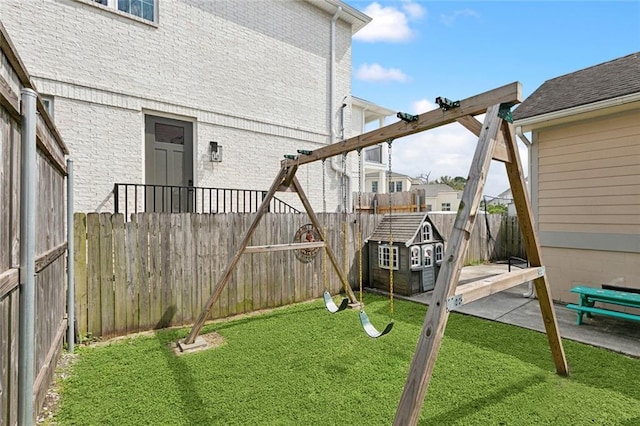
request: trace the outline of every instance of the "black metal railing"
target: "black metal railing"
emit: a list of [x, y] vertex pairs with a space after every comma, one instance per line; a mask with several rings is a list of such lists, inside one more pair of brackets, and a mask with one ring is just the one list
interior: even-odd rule
[[512, 265], [514, 267], [515, 267], [523, 269], [529, 267], [529, 263], [527, 259], [522, 258], [514, 256], [510, 256], [508, 260], [508, 271], [511, 272]]
[[[115, 183], [113, 191], [114, 197], [114, 213], [124, 213], [126, 217], [131, 213], [149, 212], [164, 213], [248, 213], [257, 211], [266, 196], [267, 191], [256, 190], [165, 185], [141, 184]], [[301, 213], [301, 211], [274, 196], [269, 205], [268, 212], [287, 213]]]

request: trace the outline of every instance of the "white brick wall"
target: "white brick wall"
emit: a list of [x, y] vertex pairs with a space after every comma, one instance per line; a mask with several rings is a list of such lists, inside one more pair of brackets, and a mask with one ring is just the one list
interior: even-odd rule
[[[74, 158], [76, 191], [75, 201], [77, 211], [113, 210], [111, 192], [114, 182], [144, 183], [144, 112], [153, 112], [194, 122], [195, 152], [194, 167], [196, 184], [202, 186], [267, 189], [277, 173], [282, 155], [301, 149], [314, 149], [328, 142], [329, 110], [328, 106], [330, 27], [331, 15], [304, 1], [255, 1], [247, 3], [232, 1], [159, 0], [159, 22], [157, 26], [148, 25], [78, 0], [1, 0], [0, 17], [40, 91], [54, 96], [55, 121]], [[351, 66], [351, 28], [339, 19], [336, 37], [336, 109], [350, 92]], [[297, 175], [304, 187], [309, 182], [308, 195], [317, 211], [321, 210], [322, 167], [320, 163], [309, 166], [308, 179], [303, 166]], [[328, 210], [338, 205], [339, 191], [335, 172], [327, 172]], [[207, 149], [212, 139], [224, 146], [224, 162], [209, 163]], [[344, 127], [350, 128], [348, 113]]]

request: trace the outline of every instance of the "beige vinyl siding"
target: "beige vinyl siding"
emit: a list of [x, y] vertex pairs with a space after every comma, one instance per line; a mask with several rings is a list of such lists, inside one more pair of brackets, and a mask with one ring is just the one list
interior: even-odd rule
[[536, 137], [538, 145], [538, 221], [540, 231], [565, 232], [640, 234], [640, 109], [611, 116], [581, 121], [538, 131]]
[[552, 288], [554, 300], [574, 303], [578, 300], [578, 296], [570, 291], [572, 287], [582, 285], [599, 288], [604, 284], [611, 284], [624, 287], [640, 288], [640, 253], [628, 253], [546, 247], [543, 250], [543, 261], [546, 268], [546, 273]]

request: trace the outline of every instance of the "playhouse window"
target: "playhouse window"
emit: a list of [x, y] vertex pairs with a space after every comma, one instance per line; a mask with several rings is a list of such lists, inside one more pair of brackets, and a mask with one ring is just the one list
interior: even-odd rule
[[444, 245], [441, 243], [437, 243], [435, 246], [435, 258], [436, 264], [440, 264], [442, 262], [444, 255]]
[[385, 269], [390, 269], [398, 270], [398, 247], [395, 246], [391, 247], [387, 244], [378, 246], [379, 267]]
[[421, 257], [420, 255], [421, 251], [419, 246], [414, 246], [412, 247], [411, 248], [411, 268], [419, 268], [421, 265]]
[[425, 267], [429, 267], [433, 266], [433, 246], [431, 245], [426, 245], [422, 247], [423, 259], [423, 264]]
[[422, 226], [422, 232], [421, 237], [422, 235], [422, 241], [425, 242], [432, 240], [432, 229], [430, 224], [426, 222], [424, 222]]

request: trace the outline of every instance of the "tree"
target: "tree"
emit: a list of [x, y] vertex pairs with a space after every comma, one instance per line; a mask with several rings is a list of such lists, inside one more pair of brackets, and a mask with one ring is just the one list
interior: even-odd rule
[[503, 204], [486, 204], [485, 207], [486, 212], [490, 214], [500, 214], [504, 215], [508, 213], [508, 206]]
[[444, 184], [449, 186], [455, 190], [460, 190], [458, 191], [464, 190], [467, 180], [468, 179], [460, 176], [453, 178], [449, 176], [442, 176], [434, 181], [435, 183]]
[[414, 178], [420, 180], [422, 184], [428, 184], [430, 183], [429, 179], [431, 172], [430, 170], [428, 173], [422, 173]]

